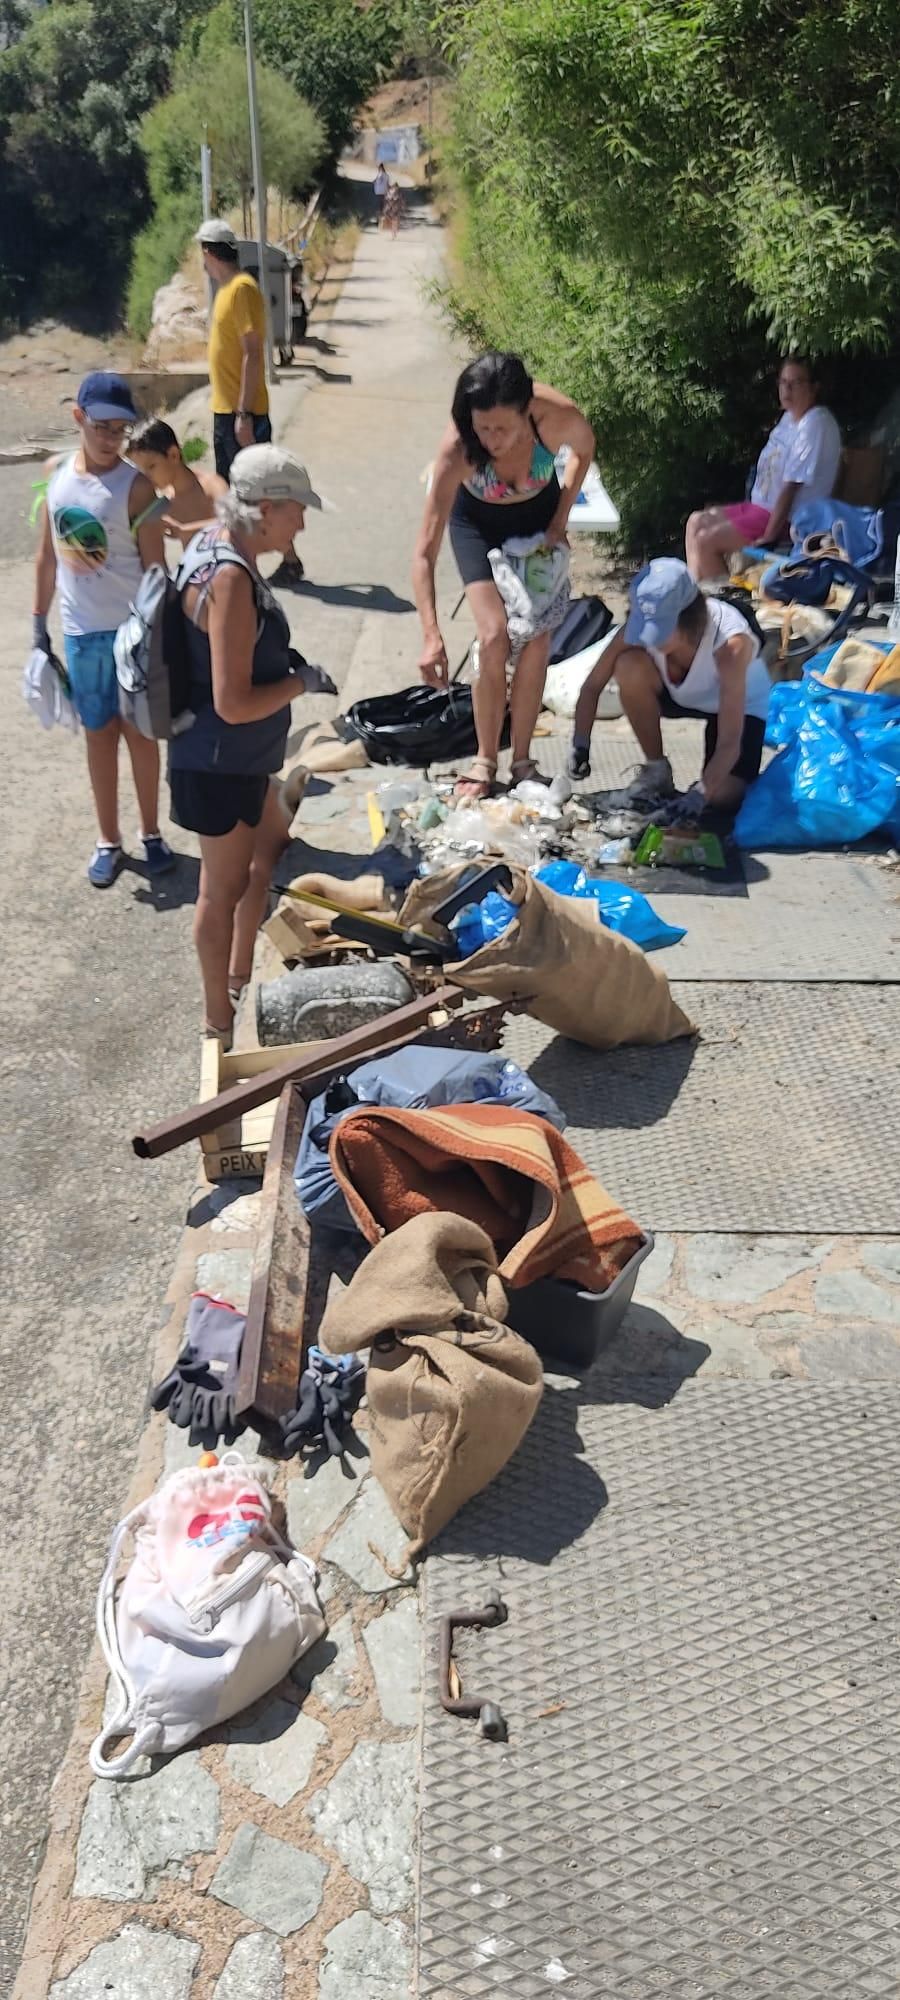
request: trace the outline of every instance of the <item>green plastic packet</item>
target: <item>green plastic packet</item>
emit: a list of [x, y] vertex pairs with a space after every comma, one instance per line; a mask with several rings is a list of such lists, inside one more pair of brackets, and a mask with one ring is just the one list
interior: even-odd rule
[[699, 867], [723, 870], [726, 864], [723, 849], [718, 836], [713, 833], [674, 828], [664, 828], [651, 824], [645, 831], [634, 853], [633, 865]]

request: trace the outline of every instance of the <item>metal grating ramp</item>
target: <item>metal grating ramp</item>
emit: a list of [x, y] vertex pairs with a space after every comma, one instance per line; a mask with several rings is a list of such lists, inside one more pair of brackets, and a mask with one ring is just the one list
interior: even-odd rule
[[674, 995], [701, 1030], [699, 1040], [601, 1053], [567, 1040], [523, 1015], [511, 1021], [504, 1035], [504, 1050], [560, 1103], [570, 1119], [567, 1137], [606, 1188], [639, 1220], [657, 1230], [892, 1234], [900, 1211], [900, 1148], [897, 1143], [894, 1079], [900, 1042], [900, 988], [886, 987], [694, 982], [673, 982]]
[[[896, 879], [869, 861], [842, 855], [772, 854], [747, 858], [748, 897], [667, 894], [657, 907], [665, 921], [686, 927], [687, 937], [658, 960], [671, 979], [767, 982], [889, 983], [900, 981], [900, 903]], [[645, 870], [638, 885], [653, 901], [660, 891]]]
[[[425, 1568], [427, 1662], [417, 1990], [420, 2000], [544, 2000], [557, 1990], [569, 2000], [832, 2000], [896, 1994], [900, 1947], [896, 1848], [900, 1801], [900, 1604], [896, 1582], [900, 1513], [900, 1388], [880, 1383], [876, 1391], [791, 1384], [686, 1386], [667, 1407], [655, 1407], [676, 1385], [609, 1384], [589, 1377], [582, 1389], [549, 1387], [533, 1428], [507, 1471], [444, 1532]], [[477, 1604], [493, 1585], [510, 1606], [507, 1626], [456, 1640], [464, 1688], [500, 1701], [509, 1722], [509, 1744], [484, 1743], [475, 1724], [444, 1716], [437, 1697], [437, 1619], [446, 1609]]]

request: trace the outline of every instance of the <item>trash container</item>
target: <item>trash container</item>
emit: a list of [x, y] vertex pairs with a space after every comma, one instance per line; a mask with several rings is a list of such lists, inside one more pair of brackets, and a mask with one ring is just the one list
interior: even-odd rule
[[[291, 273], [294, 260], [290, 254], [278, 246], [266, 243], [266, 275], [273, 346], [280, 365], [287, 365], [293, 356], [291, 325], [292, 318]], [[249, 272], [260, 284], [258, 244], [254, 240], [238, 239], [239, 269]]]

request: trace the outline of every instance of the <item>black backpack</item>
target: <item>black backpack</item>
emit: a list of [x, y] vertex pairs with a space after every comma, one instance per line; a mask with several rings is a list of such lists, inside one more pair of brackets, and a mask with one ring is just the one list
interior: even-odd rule
[[[369, 698], [353, 704], [344, 719], [351, 732], [361, 740], [372, 763], [423, 768], [435, 762], [452, 762], [475, 754], [477, 747], [471, 687], [455, 683], [443, 689], [417, 685], [394, 694]], [[504, 726], [503, 745], [510, 743], [508, 716]]]

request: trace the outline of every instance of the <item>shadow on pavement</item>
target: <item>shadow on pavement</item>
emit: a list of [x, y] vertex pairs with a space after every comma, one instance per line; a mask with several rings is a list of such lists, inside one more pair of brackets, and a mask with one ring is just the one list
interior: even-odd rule
[[161, 913], [193, 905], [197, 899], [200, 863], [195, 856], [180, 854], [177, 858], [177, 867], [172, 873], [156, 878], [146, 876], [140, 863], [126, 860], [122, 874], [132, 873], [140, 878], [140, 885], [134, 889], [133, 901]]
[[298, 596], [304, 594], [315, 597], [325, 604], [336, 607], [388, 613], [406, 613], [416, 609], [412, 600], [399, 595], [388, 586], [380, 584], [352, 583], [330, 585], [319, 583], [306, 577], [296, 587]]
[[606, 1052], [591, 1052], [597, 1067], [592, 1067], [590, 1092], [583, 1090], [586, 1052], [582, 1046], [557, 1035], [528, 1068], [533, 1081], [563, 1104], [578, 1105], [577, 1123], [585, 1130], [641, 1129], [658, 1124], [666, 1118], [688, 1074], [698, 1046], [696, 1036], [657, 1047], [629, 1047]]

